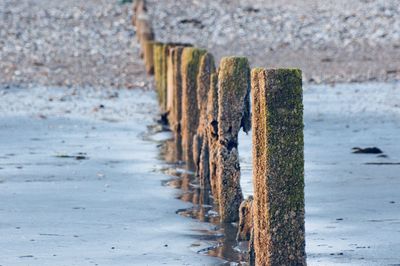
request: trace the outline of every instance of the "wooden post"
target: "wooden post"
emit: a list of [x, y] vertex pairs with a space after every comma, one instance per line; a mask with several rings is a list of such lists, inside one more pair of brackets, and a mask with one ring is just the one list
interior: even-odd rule
[[182, 161], [182, 139], [181, 130], [182, 108], [182, 87], [181, 64], [181, 58], [184, 47], [178, 46], [170, 49], [170, 54], [172, 62], [172, 81], [169, 82], [172, 83], [172, 92], [169, 101], [172, 101], [172, 104], [168, 118], [169, 118], [169, 123], [174, 135], [174, 139], [176, 147], [176, 157], [177, 161]]
[[199, 70], [201, 56], [205, 54], [206, 50], [189, 47], [183, 48], [181, 63], [182, 87], [182, 119], [181, 123], [182, 129], [182, 141], [183, 157], [189, 169], [194, 168], [193, 155], [193, 138], [197, 130], [199, 119], [199, 114], [197, 106], [197, 78]]
[[[207, 113], [207, 107], [208, 95], [210, 88], [211, 74], [215, 73], [215, 64], [213, 56], [209, 53], [207, 53], [201, 57], [199, 73], [197, 79], [197, 100], [199, 115], [199, 124], [195, 135], [193, 141], [193, 159], [195, 166], [196, 173], [199, 179], [201, 189], [210, 189], [209, 173], [208, 168], [208, 156], [208, 150], [204, 150], [205, 155], [202, 152], [203, 146], [203, 142], [206, 141]], [[203, 164], [200, 168], [200, 162]]]
[[235, 222], [239, 220], [239, 207], [243, 199], [240, 183], [240, 169], [238, 149], [238, 134], [241, 127], [246, 133], [250, 128], [249, 102], [250, 86], [250, 70], [247, 58], [237, 57], [226, 57], [221, 60], [218, 78], [218, 133], [219, 137], [217, 173], [219, 196], [219, 211], [221, 222]]
[[159, 100], [160, 106], [163, 113], [166, 114], [169, 112], [167, 105], [168, 105], [168, 64], [169, 50], [174, 47], [181, 46], [188, 46], [191, 44], [179, 43], [157, 43], [157, 42], [153, 44], [154, 50], [153, 49], [154, 63], [154, 69], [156, 84]]
[[[210, 81], [210, 89], [208, 94], [207, 105], [207, 117], [206, 136], [206, 140], [203, 144], [200, 161], [200, 172], [209, 172], [210, 186], [213, 197], [214, 203], [218, 204], [218, 184], [217, 175], [218, 133], [218, 73], [213, 73], [215, 74], [211, 74]], [[208, 158], [203, 158], [207, 156], [208, 154]], [[208, 165], [206, 164], [208, 159]]]
[[297, 69], [253, 69], [251, 80], [252, 87], [253, 129], [253, 168], [254, 200], [253, 206], [254, 216], [254, 244], [256, 265], [306, 265], [304, 213], [304, 153], [303, 130], [302, 79], [301, 71]]
[[161, 103], [161, 83], [163, 78], [162, 75], [162, 52], [164, 44], [159, 42], [154, 42], [153, 45], [153, 49], [154, 69], [154, 79], [156, 84], [156, 88], [157, 92], [158, 102]]
[[162, 113], [165, 114], [166, 110], [167, 87], [167, 58], [168, 44], [156, 42], [153, 45], [154, 68], [154, 72], [158, 97], [159, 102]]

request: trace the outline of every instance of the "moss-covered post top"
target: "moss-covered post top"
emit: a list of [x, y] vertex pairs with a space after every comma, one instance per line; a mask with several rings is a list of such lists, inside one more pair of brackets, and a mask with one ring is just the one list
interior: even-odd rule
[[220, 62], [219, 70], [220, 72], [229, 74], [232, 73], [236, 77], [239, 73], [240, 75], [243, 70], [249, 71], [250, 73], [250, 68], [248, 59], [245, 57], [237, 57], [231, 56], [229, 57], [223, 57]]

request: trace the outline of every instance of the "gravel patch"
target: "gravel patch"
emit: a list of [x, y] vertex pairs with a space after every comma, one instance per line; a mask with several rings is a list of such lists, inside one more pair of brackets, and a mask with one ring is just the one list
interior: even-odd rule
[[400, 59], [400, 21], [398, 17], [400, 7], [397, 0], [359, 0], [349, 1], [285, 0], [281, 1], [265, 0], [228, 0], [224, 1], [172, 0], [159, 1], [149, 0], [149, 11], [154, 20], [154, 25], [157, 38], [162, 41], [175, 41], [190, 42], [210, 50], [218, 58], [229, 55], [241, 55], [249, 57], [253, 66], [280, 67], [300, 67], [304, 73], [305, 81], [318, 83], [327, 82], [391, 81], [400, 79], [400, 68], [398, 63]]
[[145, 76], [142, 63], [138, 56], [139, 47], [134, 39], [135, 32], [130, 22], [131, 4], [121, 4], [116, 0], [88, 0], [82, 1], [74, 0], [62, 1], [40, 0], [0, 0], [0, 24], [5, 26], [0, 27], [0, 86], [74, 86], [119, 87], [132, 88], [149, 86]]

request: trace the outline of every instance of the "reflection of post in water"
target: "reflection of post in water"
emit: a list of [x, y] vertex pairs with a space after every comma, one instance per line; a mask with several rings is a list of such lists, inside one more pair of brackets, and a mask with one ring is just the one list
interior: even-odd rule
[[241, 253], [234, 249], [237, 247], [237, 243], [235, 235], [236, 235], [237, 229], [237, 228], [230, 223], [222, 223], [221, 226], [221, 231], [223, 231], [224, 235], [224, 237], [220, 239], [220, 241], [218, 245], [215, 249], [210, 250], [208, 253], [209, 255], [221, 258], [229, 258], [229, 260], [238, 262], [242, 262], [247, 261], [247, 256], [245, 253]]
[[190, 190], [191, 177], [192, 175], [188, 173], [182, 173], [181, 176], [181, 188], [183, 191], [184, 195], [187, 195], [181, 199], [187, 202], [191, 202], [192, 201], [191, 188]]
[[193, 174], [188, 172], [180, 173], [176, 172], [172, 174], [176, 177], [168, 182], [169, 185], [175, 188], [180, 188], [182, 191], [181, 195], [178, 198], [183, 201], [193, 203], [193, 207], [185, 210], [178, 211], [185, 216], [189, 216], [197, 219], [204, 222], [209, 222], [208, 211], [213, 208], [207, 203], [210, 202], [209, 192], [201, 189], [195, 184], [197, 180]]
[[166, 162], [175, 164], [178, 160], [177, 159], [178, 154], [177, 156], [176, 141], [173, 139], [169, 139], [171, 140], [167, 140], [164, 145], [164, 153], [163, 158]]

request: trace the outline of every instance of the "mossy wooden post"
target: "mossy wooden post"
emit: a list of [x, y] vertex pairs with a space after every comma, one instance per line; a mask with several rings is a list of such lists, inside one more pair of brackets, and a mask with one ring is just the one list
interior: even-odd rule
[[[201, 189], [210, 189], [209, 175], [208, 166], [208, 159], [209, 155], [207, 150], [202, 150], [203, 146], [203, 142], [207, 141], [205, 135], [206, 135], [207, 117], [207, 107], [208, 95], [210, 88], [210, 82], [211, 74], [215, 73], [215, 64], [213, 56], [209, 53], [207, 53], [201, 57], [199, 73], [197, 79], [197, 102], [199, 114], [199, 124], [195, 135], [193, 141], [193, 161], [194, 159], [196, 173], [199, 178], [200, 186]], [[200, 162], [203, 164], [200, 168]], [[202, 151], [205, 153], [203, 155]], [[202, 160], [199, 159], [202, 157]]]
[[254, 200], [253, 206], [254, 214], [254, 245], [256, 261], [256, 265], [306, 265], [304, 211], [304, 152], [303, 129], [302, 78], [301, 70], [296, 69], [253, 69], [252, 74], [253, 142], [253, 170]]
[[182, 108], [182, 87], [181, 64], [181, 60], [182, 54], [184, 47], [178, 46], [171, 49], [171, 57], [173, 70], [172, 73], [172, 96], [171, 94], [172, 106], [168, 117], [169, 119], [170, 127], [173, 131], [176, 148], [176, 157], [177, 161], [182, 160], [182, 134], [181, 130]]
[[219, 196], [219, 211], [221, 222], [235, 222], [239, 220], [239, 207], [243, 199], [240, 183], [240, 172], [238, 148], [238, 134], [241, 127], [243, 127], [244, 131], [248, 132], [250, 128], [249, 123], [250, 118], [249, 113], [250, 75], [250, 70], [247, 58], [237, 57], [226, 57], [221, 60], [218, 78], [218, 133], [219, 137], [217, 173]]
[[[209, 171], [210, 186], [213, 197], [214, 202], [217, 203], [218, 201], [218, 186], [217, 175], [218, 133], [218, 70], [217, 73], [211, 74], [210, 81], [210, 89], [208, 94], [207, 105], [207, 116], [206, 137], [207, 141], [203, 143], [201, 155], [200, 171], [203, 172]], [[203, 158], [208, 154], [208, 170], [206, 163], [207, 158]], [[202, 170], [202, 167], [207, 168]]]
[[[160, 49], [161, 59], [160, 66], [161, 68], [160, 73], [161, 71], [160, 80], [160, 104], [162, 112], [168, 117], [169, 115], [170, 109], [168, 106], [168, 102], [169, 100], [171, 105], [172, 104], [171, 95], [169, 97], [168, 94], [172, 92], [172, 87], [168, 88], [169, 84], [168, 83], [168, 69], [170, 72], [170, 78], [172, 77], [172, 69], [173, 68], [169, 68], [168, 64], [170, 52], [170, 48], [171, 49], [178, 46], [188, 46], [191, 44], [179, 43], [166, 43]], [[170, 66], [172, 67], [172, 59], [171, 57]], [[171, 87], [173, 84], [170, 79], [170, 83]]]
[[197, 106], [197, 79], [200, 63], [201, 56], [205, 54], [206, 50], [190, 47], [185, 47], [182, 53], [181, 64], [182, 86], [182, 119], [181, 123], [182, 129], [182, 143], [183, 157], [189, 169], [194, 168], [193, 155], [193, 137], [195, 134], [198, 126], [199, 114]]
[[162, 112], [165, 113], [167, 108], [166, 109], [167, 93], [167, 59], [169, 44], [161, 43], [153, 43], [154, 68], [156, 85], [160, 107]]
[[161, 95], [160, 97], [162, 74], [162, 52], [164, 44], [159, 42], [154, 42], [153, 45], [153, 49], [154, 69], [154, 78], [156, 85], [157, 95], [159, 104], [161, 101]]
[[[166, 74], [167, 78], [166, 101], [166, 110], [168, 113], [168, 120], [171, 127], [180, 120], [181, 98], [181, 56], [183, 48], [191, 45], [183, 43], [168, 43], [167, 48], [167, 67]], [[179, 111], [175, 109], [179, 107]], [[176, 116], [179, 115], [179, 117]]]
[[165, 44], [162, 49], [162, 70], [161, 93], [161, 109], [163, 113], [167, 113], [167, 85], [168, 79], [167, 81], [168, 59], [168, 54], [169, 48], [172, 46], [169, 44]]

